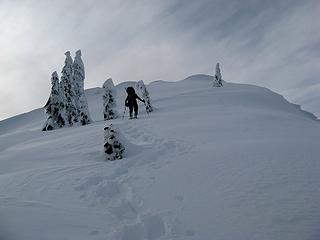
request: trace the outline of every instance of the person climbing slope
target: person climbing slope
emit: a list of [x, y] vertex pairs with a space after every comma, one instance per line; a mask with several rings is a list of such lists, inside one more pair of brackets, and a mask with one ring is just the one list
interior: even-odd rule
[[133, 117], [133, 109], [134, 111], [134, 118], [138, 118], [137, 117], [138, 113], [138, 107], [137, 100], [135, 99], [139, 99], [141, 102], [145, 102], [145, 100], [141, 99], [135, 92], [134, 88], [132, 87], [128, 87], [126, 90], [128, 95], [127, 96], [125, 102], [125, 106], [128, 107], [129, 107], [130, 119], [132, 119]]

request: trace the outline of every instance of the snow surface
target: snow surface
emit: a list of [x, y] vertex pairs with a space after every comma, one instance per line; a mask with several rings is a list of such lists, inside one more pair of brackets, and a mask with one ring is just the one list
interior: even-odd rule
[[[320, 238], [320, 183], [319, 179], [320, 165], [320, 125], [313, 115], [300, 110], [298, 106], [289, 103], [281, 96], [265, 88], [249, 85], [227, 83], [221, 88], [211, 88], [212, 76], [196, 75], [179, 82], [158, 81], [147, 85], [156, 110], [148, 116], [140, 104], [139, 120], [117, 119], [111, 122], [121, 131], [122, 141], [126, 148], [126, 158], [114, 162], [104, 161], [103, 146], [103, 128], [112, 121], [102, 122], [102, 90], [97, 88], [86, 91], [91, 116], [96, 122], [82, 127], [78, 126], [42, 133], [41, 128], [46, 118], [42, 108], [0, 122], [0, 240], [58, 240], [62, 239], [89, 240], [141, 240], [146, 239], [207, 240], [212, 239], [235, 240], [264, 240], [304, 239], [315, 240]], [[128, 82], [117, 85], [118, 112], [122, 113], [124, 108], [125, 88], [135, 82]]]

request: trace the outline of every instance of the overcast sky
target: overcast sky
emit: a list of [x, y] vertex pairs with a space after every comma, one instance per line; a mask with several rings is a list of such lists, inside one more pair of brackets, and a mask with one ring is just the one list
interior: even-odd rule
[[70, 50], [74, 56], [74, 51], [81, 48], [86, 70], [85, 88], [101, 86], [107, 78], [112, 77], [115, 83], [130, 80], [143, 80], [147, 82], [161, 79], [166, 80], [179, 80], [196, 73], [213, 74], [215, 63], [221, 62], [223, 77], [226, 81], [257, 84], [268, 87], [294, 100], [308, 104], [320, 95], [319, 75], [320, 71], [320, 0], [157, 0], [40, 0], [0, 0], [0, 120], [44, 105], [49, 95], [51, 73], [56, 70], [60, 74], [64, 59], [64, 52]]

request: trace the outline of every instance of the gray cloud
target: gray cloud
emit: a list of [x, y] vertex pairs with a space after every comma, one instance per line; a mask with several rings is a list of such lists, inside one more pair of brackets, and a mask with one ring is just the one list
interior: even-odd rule
[[266, 1], [260, 0], [201, 0], [197, 1], [185, 0], [141, 0], [135, 1], [125, 0], [119, 1], [115, 0], [99, 1], [72, 0], [68, 1], [4, 0], [0, 2], [0, 44], [2, 51], [0, 62], [0, 119], [41, 106], [47, 99], [50, 88], [50, 75], [53, 70], [60, 72], [64, 59], [64, 51], [69, 50], [74, 51], [81, 48], [87, 73], [86, 87], [100, 86], [106, 78], [111, 77], [117, 82], [142, 79], [147, 82], [160, 79], [179, 80], [191, 74], [200, 73], [212, 74], [215, 62], [222, 62], [222, 73], [226, 81], [259, 84], [288, 95], [293, 100], [303, 102], [302, 97], [296, 98], [292, 95], [294, 89], [304, 90], [317, 83], [320, 64], [320, 24], [317, 20], [320, 7], [319, 1], [277, 0]]

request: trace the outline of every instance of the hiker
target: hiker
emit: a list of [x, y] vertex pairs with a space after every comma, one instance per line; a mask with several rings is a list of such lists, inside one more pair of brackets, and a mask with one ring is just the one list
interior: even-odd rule
[[132, 114], [134, 109], [134, 118], [137, 118], [138, 112], [138, 105], [136, 99], [138, 99], [142, 102], [145, 102], [145, 100], [141, 99], [135, 92], [134, 88], [133, 87], [129, 87], [126, 89], [128, 96], [126, 98], [125, 102], [125, 106], [128, 107], [129, 107], [130, 118], [131, 120], [133, 118]]

